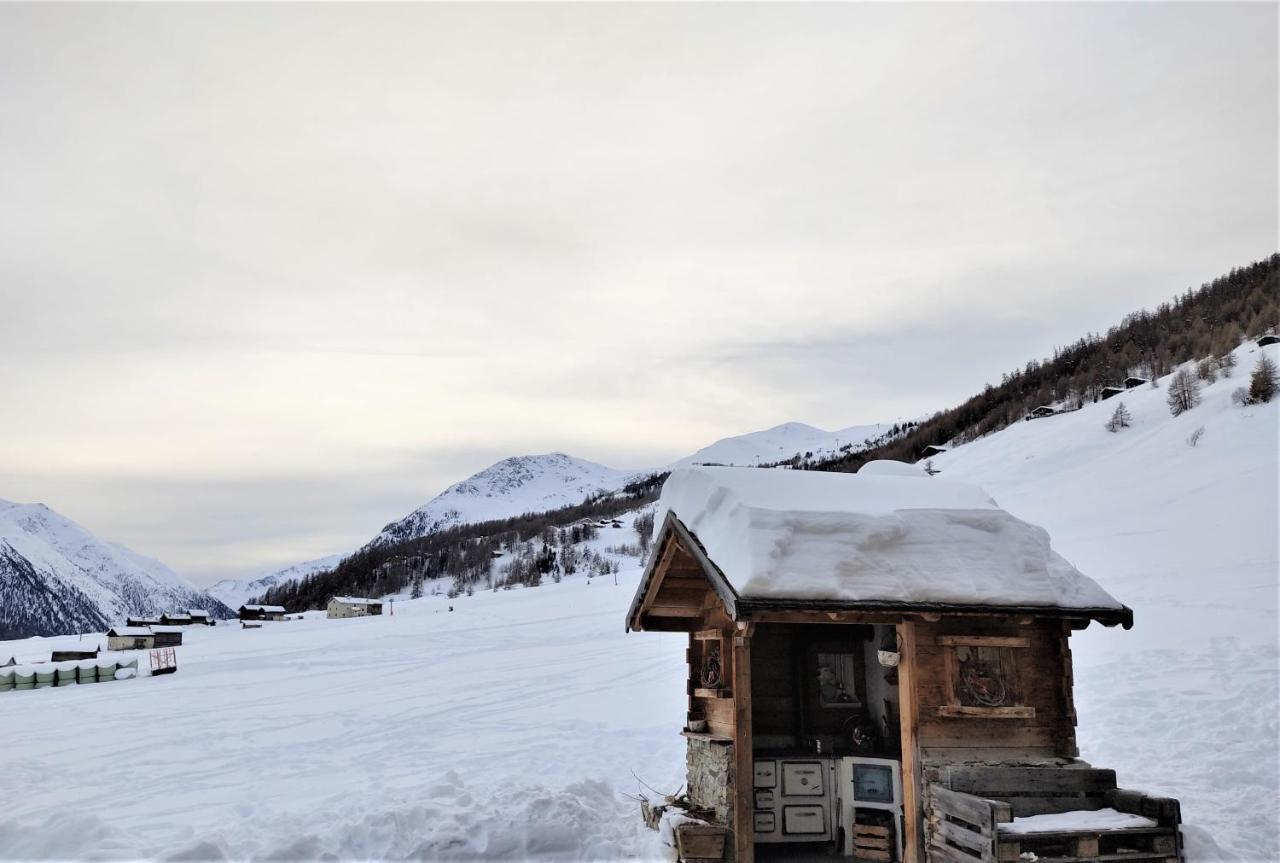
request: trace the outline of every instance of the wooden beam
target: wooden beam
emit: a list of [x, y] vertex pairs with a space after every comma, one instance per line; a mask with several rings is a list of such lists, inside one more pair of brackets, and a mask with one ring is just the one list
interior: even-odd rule
[[689, 606], [656, 604], [651, 606], [647, 610], [646, 615], [652, 617], [667, 617], [690, 618], [699, 618], [703, 611], [699, 608]]
[[937, 644], [944, 646], [1001, 647], [1020, 648], [1029, 648], [1031, 639], [1025, 637], [969, 636], [970, 635], [943, 635], [936, 638]]
[[895, 624], [905, 618], [902, 614], [875, 612], [864, 612], [850, 611], [846, 612], [826, 611], [780, 610], [774, 611], [751, 612], [746, 615], [747, 620], [758, 623], [804, 623], [808, 624], [821, 623], [867, 624]]
[[1035, 718], [1035, 708], [1027, 706], [1008, 706], [986, 707], [955, 705], [949, 704], [937, 706], [937, 715], [946, 718], [1022, 719]]
[[925, 863], [921, 845], [922, 829], [922, 804], [918, 779], [919, 772], [918, 729], [919, 724], [917, 688], [918, 683], [916, 623], [904, 621], [897, 626], [900, 648], [900, 659], [898, 667], [904, 816], [904, 863]]
[[735, 768], [733, 794], [734, 821], [733, 825], [734, 855], [735, 863], [754, 863], [754, 799], [754, 765], [752, 723], [751, 677], [751, 638], [754, 627], [750, 624], [732, 635], [732, 687], [734, 694], [735, 733], [734, 752]]

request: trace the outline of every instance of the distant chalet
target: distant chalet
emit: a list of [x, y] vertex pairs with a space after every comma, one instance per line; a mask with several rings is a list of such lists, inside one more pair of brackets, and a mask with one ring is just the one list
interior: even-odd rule
[[241, 606], [238, 611], [238, 618], [242, 621], [274, 621], [283, 620], [286, 613], [285, 607], [277, 605], [246, 604]]
[[1028, 413], [1025, 418], [1027, 420], [1042, 418], [1054, 415], [1059, 412], [1051, 406], [1042, 405], [1037, 407]]
[[366, 598], [345, 596], [336, 596], [331, 598], [327, 606], [327, 617], [337, 619], [377, 615], [381, 615], [383, 611], [383, 601]]
[[149, 649], [155, 646], [155, 640], [154, 633], [150, 628], [131, 625], [111, 628], [107, 633], [107, 650], [116, 651], [140, 649]]

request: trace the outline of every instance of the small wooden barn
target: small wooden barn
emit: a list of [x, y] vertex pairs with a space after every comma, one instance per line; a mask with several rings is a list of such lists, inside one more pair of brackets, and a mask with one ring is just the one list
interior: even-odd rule
[[920, 458], [924, 459], [933, 457], [948, 452], [949, 447], [941, 445], [927, 445], [920, 450]]
[[161, 624], [160, 618], [140, 617], [128, 617], [125, 624], [130, 627], [148, 627]]
[[194, 608], [186, 610], [192, 624], [201, 625], [207, 625], [212, 626], [215, 622], [207, 610]]
[[51, 651], [50, 662], [57, 662], [88, 659], [96, 659], [100, 650], [96, 647], [91, 650], [78, 649], [76, 650], [57, 650]]
[[1150, 383], [1150, 380], [1139, 376], [1129, 376], [1124, 380], [1123, 384], [1126, 389], [1132, 389]]
[[1105, 400], [1125, 392], [1126, 388], [1125, 387], [1107, 386], [1102, 388], [1100, 395], [1100, 400]]
[[183, 642], [183, 627], [179, 626], [156, 626], [150, 628], [154, 638], [153, 646], [157, 648], [164, 647], [168, 647], [181, 646]]
[[843, 857], [892, 863], [988, 863], [1034, 859], [1123, 863], [1174, 863], [1181, 859], [1178, 801], [1117, 789], [1114, 771], [1093, 768], [1077, 758], [1070, 635], [1092, 624], [1132, 626], [1132, 612], [1051, 549], [1046, 533], [999, 509], [980, 488], [926, 477], [912, 467], [871, 463], [858, 474], [696, 466], [673, 471], [661, 494], [653, 552], [628, 612], [627, 630], [688, 633], [687, 680], [671, 682], [686, 691], [686, 792], [696, 814], [724, 830], [726, 860]]
[[381, 600], [347, 596], [336, 596], [331, 598], [327, 606], [327, 618], [348, 618], [375, 615], [381, 615], [383, 611], [383, 604]]
[[160, 625], [167, 626], [185, 626], [190, 625], [194, 622], [190, 614], [176, 612], [170, 613], [162, 614], [160, 618]]
[[1033, 409], [1026, 415], [1025, 419], [1029, 420], [1033, 419], [1042, 418], [1054, 415], [1059, 412], [1053, 406], [1042, 405]]
[[286, 610], [283, 606], [275, 605], [247, 604], [241, 606], [238, 611], [238, 618], [243, 621], [274, 621], [283, 620], [286, 614]]
[[150, 649], [155, 646], [155, 634], [149, 627], [122, 626], [110, 629], [107, 633], [107, 650], [116, 651], [142, 649]]

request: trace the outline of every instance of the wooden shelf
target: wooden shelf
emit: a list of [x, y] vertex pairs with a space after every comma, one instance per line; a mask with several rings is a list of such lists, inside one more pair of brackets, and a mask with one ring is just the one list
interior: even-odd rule
[[937, 715], [946, 718], [1018, 719], [1027, 719], [1035, 717], [1035, 708], [1021, 706], [999, 707], [985, 707], [950, 705], [942, 705], [937, 708]]
[[702, 740], [717, 743], [732, 744], [733, 740], [730, 736], [718, 735], [707, 732], [694, 732], [686, 729], [681, 731], [681, 735], [689, 739]]
[[695, 688], [693, 693], [695, 697], [718, 699], [728, 699], [733, 697], [731, 689], [721, 688], [714, 689], [708, 688]]

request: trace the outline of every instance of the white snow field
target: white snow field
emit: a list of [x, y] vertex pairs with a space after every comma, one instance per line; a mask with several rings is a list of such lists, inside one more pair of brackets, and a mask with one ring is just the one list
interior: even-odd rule
[[[1133, 630], [1092, 626], [1072, 639], [1082, 758], [1118, 770], [1120, 784], [1180, 798], [1193, 859], [1272, 861], [1280, 859], [1280, 676], [1277, 641], [1280, 444], [1280, 401], [1241, 408], [1231, 403], [1231, 391], [1247, 383], [1261, 349], [1280, 362], [1280, 345], [1259, 349], [1251, 343], [1235, 351], [1239, 363], [1232, 377], [1203, 387], [1203, 403], [1180, 417], [1171, 417], [1166, 404], [1168, 377], [1158, 389], [1144, 386], [1068, 414], [1021, 423], [932, 459], [942, 478], [980, 484], [1005, 509], [1050, 531], [1054, 549], [1134, 611]], [[1113, 434], [1102, 428], [1120, 401], [1133, 413], [1133, 426]], [[1186, 440], [1200, 426], [1206, 430], [1194, 448]], [[1219, 858], [1201, 832], [1210, 833], [1222, 852]]]
[[[617, 578], [571, 578], [537, 588], [396, 602], [393, 617], [328, 621], [317, 615], [249, 631], [230, 626], [189, 629], [175, 676], [0, 694], [0, 859], [657, 859], [661, 849], [623, 793], [637, 789], [631, 770], [661, 790], [674, 791], [683, 781], [683, 635], [624, 634], [624, 616], [639, 574], [633, 562]], [[1181, 798], [1191, 860], [1276, 861], [1280, 780], [1277, 743], [1277, 404], [1241, 408], [1230, 405], [1230, 391], [1244, 383], [1257, 355], [1244, 348], [1234, 377], [1205, 388], [1204, 403], [1179, 419], [1168, 416], [1165, 388], [1136, 390], [1073, 413], [1021, 424], [933, 459], [943, 478], [978, 484], [1014, 516], [1048, 529], [1055, 550], [1135, 612], [1136, 626], [1130, 632], [1093, 625], [1073, 638], [1082, 756], [1118, 771], [1121, 784]], [[0, 654], [32, 659], [73, 637], [0, 643]], [[1113, 435], [1101, 427], [1120, 400], [1133, 412], [1135, 426]], [[1195, 448], [1185, 440], [1200, 425], [1207, 430]]]
[[[325, 620], [322, 613], [244, 631], [237, 624], [188, 628], [176, 675], [0, 694], [0, 859], [490, 859], [600, 860], [659, 857], [656, 834], [643, 828], [636, 804], [619, 794], [638, 790], [630, 771], [670, 793], [683, 782], [683, 635], [623, 635], [625, 611], [639, 575], [633, 563], [614, 585], [612, 576], [450, 599], [442, 596], [395, 602], [394, 616]], [[22, 658], [77, 639], [69, 636], [4, 643]]]

